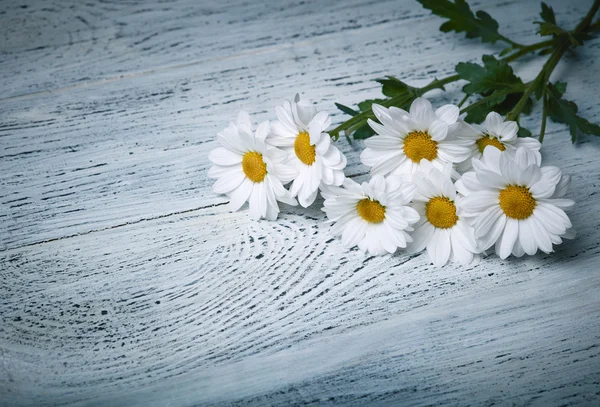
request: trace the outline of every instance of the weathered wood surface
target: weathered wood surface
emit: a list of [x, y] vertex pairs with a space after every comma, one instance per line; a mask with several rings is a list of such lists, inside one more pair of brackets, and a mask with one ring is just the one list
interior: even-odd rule
[[[448, 73], [455, 62], [476, 58], [491, 47], [437, 31], [440, 21], [411, 1], [345, 2], [179, 2], [0, 2], [0, 405], [366, 405], [597, 405], [600, 401], [600, 265], [598, 140], [587, 138], [573, 147], [563, 126], [551, 126], [543, 148], [544, 160], [573, 175], [572, 195], [579, 203], [571, 216], [580, 236], [551, 254], [504, 262], [493, 256], [472, 267], [432, 268], [424, 255], [368, 258], [357, 251], [346, 252], [328, 234], [318, 205], [307, 211], [286, 206], [278, 222], [251, 222], [245, 212], [226, 213], [223, 198], [211, 194], [207, 154], [215, 145], [214, 135], [243, 107], [260, 120], [273, 118], [272, 106], [299, 91], [333, 112], [333, 100], [349, 104], [379, 94], [373, 79], [390, 72], [418, 85]], [[585, 117], [598, 121], [600, 82], [589, 73], [600, 70], [599, 40], [592, 40], [576, 55], [563, 62], [555, 75], [569, 81], [569, 96], [578, 101]], [[500, 21], [503, 31], [523, 42], [534, 42], [538, 2], [486, 0], [480, 4]], [[573, 25], [589, 5], [587, 1], [551, 2], [563, 23]], [[339, 141], [350, 162], [346, 173], [361, 180], [367, 171], [359, 162], [360, 145]], [[518, 68], [529, 80], [542, 61], [519, 63]], [[457, 102], [458, 93], [446, 97]], [[529, 123], [540, 122], [535, 113]]]

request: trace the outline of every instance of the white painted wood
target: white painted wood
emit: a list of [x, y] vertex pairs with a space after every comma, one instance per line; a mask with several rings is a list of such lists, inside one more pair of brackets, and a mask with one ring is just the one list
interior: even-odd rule
[[[493, 256], [468, 269], [452, 265], [438, 270], [429, 265], [426, 256], [368, 258], [357, 251], [346, 252], [328, 234], [318, 205], [308, 211], [286, 206], [278, 222], [251, 222], [245, 211], [226, 213], [223, 198], [212, 194], [206, 174], [208, 152], [215, 146], [214, 136], [242, 107], [256, 114], [257, 120], [273, 118], [272, 106], [300, 91], [333, 112], [333, 101], [350, 104], [379, 94], [373, 79], [390, 72], [419, 85], [449, 72], [455, 62], [472, 59], [495, 47], [437, 32], [440, 21], [411, 2], [222, 2], [91, 2], [31, 3], [26, 9], [5, 1], [0, 12], [2, 44], [0, 62], [0, 370], [0, 405], [398, 405], [596, 405], [600, 399], [600, 326], [598, 201], [600, 170], [597, 164], [598, 140], [589, 138], [572, 147], [564, 127], [552, 125], [543, 148], [544, 160], [574, 175], [572, 196], [579, 202], [571, 216], [580, 236], [551, 254], [504, 262]], [[600, 69], [597, 38], [559, 67], [556, 76], [569, 82], [569, 97], [576, 100], [585, 116], [597, 122], [599, 83], [589, 72]], [[521, 42], [533, 42], [538, 3], [489, 1], [482, 4]], [[553, 3], [561, 22], [573, 25], [589, 5], [584, 2]], [[348, 174], [362, 180], [367, 169], [358, 162], [361, 143], [351, 146], [341, 139], [339, 144], [349, 158]], [[525, 79], [533, 77], [543, 60], [518, 64]], [[434, 104], [461, 98], [457, 92], [434, 99]], [[528, 120], [537, 126], [539, 114]]]

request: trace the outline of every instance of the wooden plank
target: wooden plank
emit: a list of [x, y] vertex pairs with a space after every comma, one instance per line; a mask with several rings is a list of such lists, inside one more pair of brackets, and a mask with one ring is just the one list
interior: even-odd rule
[[[68, 0], [25, 4], [4, 2], [0, 15], [0, 99], [43, 93], [58, 88], [68, 88], [119, 80], [184, 66], [200, 66], [209, 61], [222, 61], [232, 58], [306, 41], [318, 42], [332, 36], [340, 38], [374, 27], [391, 28], [399, 22], [404, 22], [408, 33], [413, 22], [424, 18], [439, 25], [439, 20], [412, 1], [399, 2], [391, 0], [374, 2], [350, 1], [332, 1], [244, 2], [237, 0], [214, 2], [179, 0], [170, 2], [129, 0], [125, 2], [79, 1]], [[520, 26], [513, 23], [511, 12], [519, 12], [528, 17], [528, 22], [537, 19], [539, 5], [534, 2], [511, 1], [502, 3], [499, 11], [497, 1], [487, 0], [479, 6], [496, 13], [507, 30], [518, 39], [530, 38], [533, 34], [530, 25]], [[554, 0], [556, 8], [565, 12], [567, 23], [579, 17], [586, 4], [571, 4], [568, 8]], [[436, 29], [427, 31], [425, 38], [438, 33]], [[404, 32], [394, 31], [396, 35]]]
[[[411, 83], [424, 84], [433, 77], [446, 75], [455, 63], [490, 49], [486, 46], [438, 34], [439, 19], [416, 19], [407, 24], [407, 20], [396, 21], [320, 38], [229, 59], [225, 63], [215, 60], [196, 66], [190, 66], [87, 87], [79, 87], [26, 99], [4, 101], [0, 115], [1, 174], [0, 247], [8, 248], [78, 234], [126, 223], [204, 207], [224, 201], [209, 191], [210, 182], [206, 177], [207, 153], [216, 146], [214, 136], [242, 107], [256, 114], [257, 120], [274, 119], [273, 106], [298, 91], [308, 95], [333, 112], [333, 101], [351, 104], [363, 98], [379, 96], [379, 91], [372, 79], [394, 71]], [[585, 67], [575, 65], [564, 77], [569, 79], [571, 91], [594, 96], [599, 86], [581, 73]], [[351, 147], [342, 140], [340, 144], [349, 158], [348, 175], [359, 174], [367, 170], [357, 162], [361, 144]], [[439, 56], [450, 43], [456, 44], [446, 60], [440, 63]], [[541, 60], [523, 67], [527, 76], [539, 68]], [[400, 73], [398, 59], [391, 55], [402, 55]], [[451, 96], [455, 102], [459, 99], [458, 93]], [[600, 61], [591, 59], [592, 68]]]
[[0, 341], [3, 345], [5, 400], [39, 405], [46, 401], [69, 405], [82, 401], [90, 405], [200, 405], [235, 401], [259, 405], [321, 400], [332, 405], [406, 401], [408, 405], [513, 402], [517, 404], [559, 405], [561, 401], [584, 405], [598, 397], [600, 342], [598, 255], [600, 250], [593, 219], [595, 202], [586, 201], [575, 223], [587, 225], [574, 243], [561, 246], [556, 254], [504, 261], [494, 256], [467, 270], [453, 265], [440, 270], [429, 265], [426, 256], [367, 257], [355, 250], [346, 253], [338, 242], [330, 240], [316, 210], [303, 215], [288, 213], [281, 221], [256, 223], [218, 207], [194, 214], [174, 216], [7, 252], [1, 258], [4, 281], [11, 281], [10, 287], [2, 286], [3, 309]]
[[[74, 1], [31, 4], [6, 4], [0, 17], [0, 38], [4, 39], [1, 50], [5, 57], [0, 65], [2, 98], [11, 97], [92, 82], [142, 75], [181, 65], [201, 65], [209, 61], [251, 53], [257, 49], [277, 48], [286, 43], [299, 42], [367, 27], [425, 14], [423, 10], [412, 3], [396, 5], [391, 1], [377, 5], [354, 0], [350, 2], [331, 1], [318, 3], [314, 1], [291, 2], [283, 3], [226, 1], [222, 2], [200, 2], [188, 0], [167, 3], [158, 1], [134, 1], [109, 3], [95, 1], [82, 3]], [[24, 72], [23, 67], [32, 61], [37, 61]], [[352, 19], [360, 15], [360, 22]]]
[[[572, 196], [579, 202], [571, 217], [579, 232], [578, 238], [553, 254], [503, 262], [494, 256], [468, 269], [453, 265], [435, 270], [424, 255], [369, 258], [354, 250], [347, 252], [328, 234], [318, 205], [308, 210], [286, 207], [277, 222], [251, 222], [244, 211], [230, 214], [209, 188], [207, 153], [215, 146], [214, 134], [242, 108], [255, 112], [258, 120], [272, 118], [272, 106], [300, 90], [331, 110], [333, 101], [350, 104], [379, 93], [372, 79], [391, 72], [419, 85], [448, 73], [456, 62], [473, 58], [490, 48], [462, 38], [438, 34], [439, 19], [427, 16], [416, 4], [393, 1], [344, 7], [329, 1], [317, 11], [315, 2], [283, 3], [275, 9], [261, 2], [207, 4], [192, 2], [155, 4], [63, 3], [31, 7], [33, 20], [22, 27], [0, 25], [0, 38], [10, 38], [10, 50], [2, 49], [0, 79], [4, 97], [0, 104], [0, 405], [399, 405], [458, 405], [471, 404], [593, 405], [600, 401], [600, 345], [597, 206], [600, 173], [597, 163], [598, 140], [589, 138], [572, 147], [564, 128], [552, 125], [543, 149], [544, 161], [574, 175]], [[579, 53], [586, 65], [570, 59], [556, 74], [569, 82], [569, 97], [578, 101], [586, 118], [598, 117], [598, 81], [588, 73], [598, 69], [597, 39]], [[482, 3], [522, 41], [533, 42], [538, 2]], [[339, 144], [349, 158], [348, 174], [363, 180], [366, 169], [357, 161], [362, 144], [350, 146], [343, 139]], [[15, 41], [35, 27], [47, 29], [36, 41], [46, 49], [26, 50]], [[574, 1], [560, 21], [575, 22], [588, 3]], [[215, 19], [216, 12], [232, 23], [205, 30], [194, 24]], [[520, 64], [525, 79], [532, 78], [540, 62]], [[22, 17], [12, 5], [0, 18]], [[527, 122], [537, 126], [540, 114], [534, 114]], [[434, 101], [459, 100], [458, 93]], [[182, 40], [182, 44], [167, 50], [168, 42]], [[553, 2], [558, 13], [567, 6]], [[92, 28], [82, 28], [81, 15]], [[213, 16], [198, 16], [203, 8]]]

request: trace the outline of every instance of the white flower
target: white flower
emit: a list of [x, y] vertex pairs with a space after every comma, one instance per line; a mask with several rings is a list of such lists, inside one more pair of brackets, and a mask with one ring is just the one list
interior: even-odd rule
[[421, 217], [418, 223], [414, 226], [413, 243], [409, 245], [409, 251], [418, 252], [426, 248], [429, 256], [435, 266], [440, 267], [450, 260], [456, 260], [465, 265], [470, 264], [474, 258], [474, 254], [479, 253], [473, 230], [468, 220], [462, 216], [461, 208], [456, 201], [457, 196], [455, 186], [451, 179], [451, 165], [446, 165], [442, 172], [429, 163], [423, 162], [420, 169], [412, 178], [417, 187], [417, 191], [413, 200], [413, 207]]
[[412, 174], [418, 170], [422, 159], [432, 162], [436, 167], [441, 168], [444, 163], [460, 163], [469, 157], [471, 140], [460, 140], [456, 138], [456, 134], [462, 125], [458, 121], [459, 108], [453, 105], [445, 105], [434, 111], [429, 100], [417, 97], [410, 107], [410, 113], [395, 107], [386, 108], [376, 104], [372, 104], [372, 109], [380, 124], [369, 119], [369, 124], [378, 135], [365, 140], [365, 149], [360, 156], [362, 163], [371, 168], [371, 175], [390, 175]]
[[346, 157], [332, 144], [330, 137], [325, 131], [332, 122], [327, 112], [317, 112], [315, 107], [309, 102], [304, 100], [300, 101], [298, 94], [293, 101], [284, 101], [283, 106], [276, 106], [276, 113], [279, 121], [272, 123], [272, 131], [266, 140], [269, 144], [283, 148], [288, 154], [289, 160], [288, 164], [293, 165], [298, 173], [290, 189], [292, 196], [298, 198], [300, 205], [307, 207], [313, 203], [321, 186], [326, 185], [340, 186], [345, 178], [343, 170], [347, 163]]
[[473, 158], [480, 159], [484, 150], [487, 146], [492, 146], [502, 151], [514, 151], [519, 147], [525, 147], [531, 149], [539, 166], [541, 162], [541, 156], [540, 152], [541, 144], [538, 140], [530, 137], [517, 137], [518, 129], [518, 124], [513, 121], [505, 121], [497, 112], [490, 112], [487, 116], [483, 126], [471, 125], [464, 123], [458, 134], [459, 139], [467, 139], [474, 142], [471, 146], [471, 154], [470, 158], [458, 164], [457, 169], [462, 172], [472, 169], [471, 160]]
[[343, 187], [328, 187], [323, 194], [325, 200], [323, 208], [331, 222], [335, 222], [331, 229], [332, 234], [341, 236], [343, 245], [348, 248], [358, 245], [359, 249], [372, 255], [381, 255], [387, 252], [394, 253], [398, 247], [403, 248], [413, 239], [406, 233], [414, 229], [410, 226], [419, 220], [419, 214], [408, 205], [414, 195], [416, 188], [415, 184], [402, 182], [399, 178], [385, 178], [381, 176], [373, 176], [369, 183], [365, 182], [360, 185], [348, 178], [344, 180]]
[[519, 147], [513, 152], [502, 152], [494, 147], [485, 149], [481, 160], [473, 159], [474, 171], [465, 173], [456, 184], [458, 192], [466, 196], [458, 201], [465, 216], [472, 218], [476, 237], [478, 241], [480, 249], [485, 250], [495, 244], [495, 251], [503, 260], [511, 254], [519, 257], [526, 253], [533, 256], [538, 249], [546, 253], [553, 252], [553, 244], [560, 244], [563, 238], [573, 238], [572, 224], [565, 212], [574, 205], [574, 201], [564, 198], [570, 182], [570, 177], [562, 174], [559, 168], [553, 166], [539, 167], [535, 153], [525, 147]]
[[236, 124], [232, 123], [221, 133], [217, 133], [217, 139], [221, 146], [210, 152], [209, 158], [215, 165], [210, 168], [208, 176], [217, 179], [213, 186], [213, 192], [226, 195], [230, 198], [229, 209], [235, 212], [248, 200], [251, 217], [256, 220], [263, 218], [275, 220], [279, 212], [278, 201], [293, 205], [297, 205], [296, 201], [284, 187], [282, 183], [286, 183], [292, 180], [296, 174], [295, 170], [284, 163], [287, 158], [286, 153], [276, 148], [266, 145], [264, 141], [269, 131], [269, 122], [264, 122], [259, 125], [255, 133], [248, 113], [242, 111], [238, 115]]

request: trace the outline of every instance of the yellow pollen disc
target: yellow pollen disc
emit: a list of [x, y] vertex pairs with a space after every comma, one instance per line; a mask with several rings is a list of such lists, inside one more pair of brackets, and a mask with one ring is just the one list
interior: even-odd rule
[[385, 218], [385, 207], [381, 205], [378, 201], [366, 198], [359, 201], [356, 208], [359, 215], [365, 220], [371, 223], [378, 223], [382, 222]]
[[404, 140], [404, 152], [406, 156], [416, 163], [419, 163], [423, 158], [431, 161], [437, 157], [437, 142], [435, 142], [427, 132], [417, 131], [413, 131], [407, 135], [407, 136]]
[[256, 183], [262, 182], [267, 174], [267, 167], [265, 162], [263, 161], [262, 154], [254, 151], [251, 151], [244, 154], [242, 161], [242, 168], [247, 178]]
[[435, 227], [445, 229], [453, 227], [457, 222], [459, 218], [456, 214], [456, 207], [453, 201], [446, 197], [438, 196], [429, 200], [429, 201], [426, 205], [426, 216], [429, 222]]
[[500, 192], [499, 199], [499, 204], [501, 208], [508, 217], [520, 220], [528, 218], [533, 212], [536, 205], [536, 201], [528, 189], [524, 186], [510, 185]]
[[300, 161], [307, 165], [312, 165], [315, 161], [316, 154], [315, 151], [315, 146], [310, 144], [310, 137], [308, 133], [304, 132], [300, 132], [296, 138], [294, 144], [294, 151], [296, 155]]
[[486, 146], [491, 146], [495, 147], [501, 151], [505, 151], [505, 147], [503, 143], [498, 140], [498, 138], [487, 135], [477, 140], [476, 143], [480, 152], [483, 153]]

